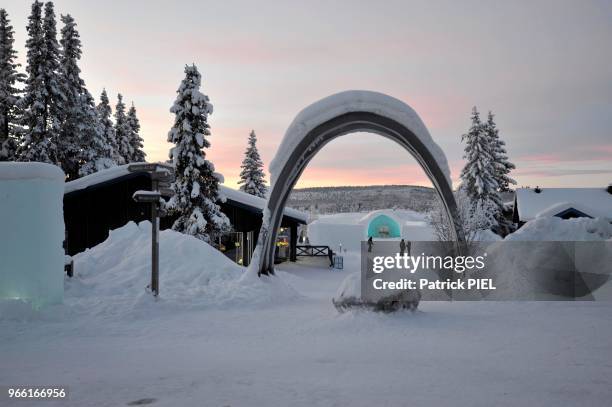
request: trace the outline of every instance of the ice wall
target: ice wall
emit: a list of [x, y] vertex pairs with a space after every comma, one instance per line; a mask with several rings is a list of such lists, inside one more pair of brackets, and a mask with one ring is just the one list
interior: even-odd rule
[[35, 309], [48, 304], [61, 302], [63, 298], [63, 287], [64, 251], [62, 245], [64, 238], [63, 203], [64, 183], [64, 174], [61, 169], [53, 165], [41, 163], [30, 163], [0, 162], [0, 301], [19, 299], [29, 302]]

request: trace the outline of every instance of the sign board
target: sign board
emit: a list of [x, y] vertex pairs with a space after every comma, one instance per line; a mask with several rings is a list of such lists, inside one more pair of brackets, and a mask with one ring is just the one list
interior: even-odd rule
[[138, 172], [142, 171], [151, 172], [156, 171], [158, 164], [154, 163], [140, 163], [138, 164], [130, 164], [128, 167], [128, 171], [131, 172]]
[[162, 196], [159, 192], [155, 191], [137, 191], [133, 194], [132, 198], [137, 202], [146, 203], [157, 203], [161, 197]]
[[159, 191], [162, 197], [172, 197], [175, 193], [173, 189], [167, 188], [163, 187], [165, 188], [159, 188]]
[[173, 174], [171, 174], [164, 172], [155, 172], [151, 174], [151, 178], [156, 181], [161, 182], [170, 183], [175, 181], [175, 178]]
[[169, 175], [174, 174], [174, 169], [171, 165], [158, 163], [137, 163], [135, 164], [131, 164], [127, 167], [129, 172], [149, 172], [164, 173]]

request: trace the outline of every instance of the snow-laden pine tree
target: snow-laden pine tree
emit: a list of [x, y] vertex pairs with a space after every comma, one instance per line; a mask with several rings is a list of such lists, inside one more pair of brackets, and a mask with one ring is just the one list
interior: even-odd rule
[[[498, 186], [494, 174], [494, 160], [491, 148], [490, 140], [480, 119], [479, 111], [474, 107], [472, 113], [472, 124], [467, 134], [462, 135], [462, 140], [466, 143], [464, 151], [464, 157], [466, 163], [461, 173], [461, 186], [470, 202], [475, 217], [494, 218], [500, 218], [501, 200], [498, 191]], [[497, 226], [497, 221], [492, 226]], [[487, 211], [487, 213], [480, 213], [483, 211]]]
[[87, 108], [87, 122], [95, 126], [95, 130], [88, 126], [87, 135], [83, 141], [81, 154], [82, 160], [82, 164], [79, 170], [79, 175], [83, 176], [116, 166], [116, 163], [113, 158], [113, 149], [105, 133], [105, 125], [100, 121], [95, 104], [95, 101], [88, 91], [81, 96], [82, 102]]
[[57, 46], [54, 11], [52, 3], [46, 3], [44, 22], [42, 18], [42, 2], [34, 1], [27, 26], [28, 38], [26, 42], [27, 54], [27, 78], [23, 97], [19, 103], [23, 110], [21, 124], [25, 127], [22, 140], [17, 152], [18, 160], [23, 161], [36, 161], [57, 164], [57, 148], [56, 144], [60, 128], [59, 105], [62, 98], [58, 85], [59, 51]]
[[510, 185], [515, 185], [516, 181], [509, 176], [510, 172], [517, 167], [509, 161], [504, 141], [499, 138], [499, 131], [494, 120], [494, 114], [489, 110], [487, 121], [484, 126], [486, 134], [490, 141], [494, 165], [494, 177], [498, 185], [498, 190], [501, 192], [505, 192], [510, 190]]
[[115, 109], [115, 121], [114, 130], [118, 153], [122, 160], [121, 164], [123, 164], [131, 162], [132, 152], [132, 146], [130, 142], [130, 128], [129, 126], [122, 95], [118, 93], [117, 102]]
[[131, 150], [130, 162], [144, 162], [146, 154], [143, 150], [143, 140], [139, 134], [140, 128], [140, 124], [137, 115], [136, 110], [133, 101], [130, 108], [128, 111], [127, 118], [127, 122], [129, 129], [129, 139]]
[[103, 89], [100, 96], [100, 103], [96, 106], [96, 110], [103, 137], [105, 141], [111, 148], [111, 154], [112, 160], [115, 165], [119, 165], [124, 164], [123, 160], [119, 153], [119, 149], [116, 138], [114, 125], [111, 118], [112, 114], [112, 110], [106, 90]]
[[208, 115], [212, 113], [213, 107], [208, 97], [200, 92], [201, 76], [195, 65], [185, 67], [185, 77], [177, 91], [178, 95], [170, 111], [175, 114], [174, 124], [168, 134], [168, 141], [175, 144], [169, 155], [175, 169], [176, 180], [173, 186], [175, 194], [168, 203], [167, 208], [178, 217], [173, 225], [173, 229], [196, 237], [207, 242], [214, 242], [216, 237], [230, 230], [229, 220], [221, 211], [217, 203], [219, 199], [218, 180], [214, 173], [214, 165], [206, 159], [204, 149], [211, 146], [206, 137], [210, 135]]
[[14, 39], [14, 32], [7, 14], [6, 10], [0, 8], [0, 161], [14, 161], [18, 138], [20, 135], [20, 128], [17, 122], [19, 117], [20, 111], [18, 104], [20, 91], [17, 85], [24, 80], [23, 75], [17, 72], [19, 65], [16, 61], [17, 57], [17, 52], [13, 49]]
[[263, 163], [260, 157], [256, 144], [257, 138], [254, 130], [252, 130], [248, 139], [248, 144], [243, 161], [242, 161], [240, 177], [238, 184], [242, 184], [239, 189], [254, 196], [262, 197], [266, 197], [267, 188], [265, 182], [265, 175], [263, 171]]
[[[64, 25], [61, 31], [61, 38], [60, 43], [62, 47], [60, 65], [62, 92], [65, 98], [63, 104], [63, 117], [60, 137], [57, 144], [59, 159], [66, 174], [70, 180], [82, 175], [92, 173], [94, 168], [98, 170], [112, 166], [110, 146], [105, 146], [101, 127], [95, 109], [95, 104], [92, 96], [87, 90], [84, 82], [80, 75], [80, 69], [77, 63], [81, 56], [81, 43], [74, 19], [69, 14], [60, 17]], [[82, 170], [81, 166], [88, 166]]]

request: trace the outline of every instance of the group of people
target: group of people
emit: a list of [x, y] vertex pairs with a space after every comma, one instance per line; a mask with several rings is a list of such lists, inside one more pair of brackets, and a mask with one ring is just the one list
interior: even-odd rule
[[[410, 255], [411, 249], [411, 241], [406, 241], [406, 240], [402, 238], [399, 245], [400, 249], [400, 255], [404, 256], [404, 253], [407, 253], [407, 255]], [[368, 252], [372, 252], [372, 248], [374, 244], [373, 242], [373, 238], [374, 237], [370, 236], [367, 241], [368, 247]]]

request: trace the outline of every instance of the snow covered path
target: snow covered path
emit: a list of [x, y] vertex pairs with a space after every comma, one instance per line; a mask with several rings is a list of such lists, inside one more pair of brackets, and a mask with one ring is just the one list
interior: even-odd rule
[[[0, 321], [0, 385], [50, 384], [70, 386], [70, 401], [62, 403], [45, 402], [44, 405], [97, 406], [119, 406], [145, 398], [155, 399], [152, 406], [492, 406], [550, 406], [607, 405], [612, 397], [612, 303], [597, 302], [483, 303], [423, 303], [419, 312], [388, 315], [359, 312], [338, 315], [330, 300], [346, 273], [290, 265], [282, 275], [303, 297], [284, 305], [264, 305], [251, 309], [220, 309], [124, 318], [96, 316], [33, 322]], [[20, 400], [14, 404], [20, 406], [41, 404]]]

